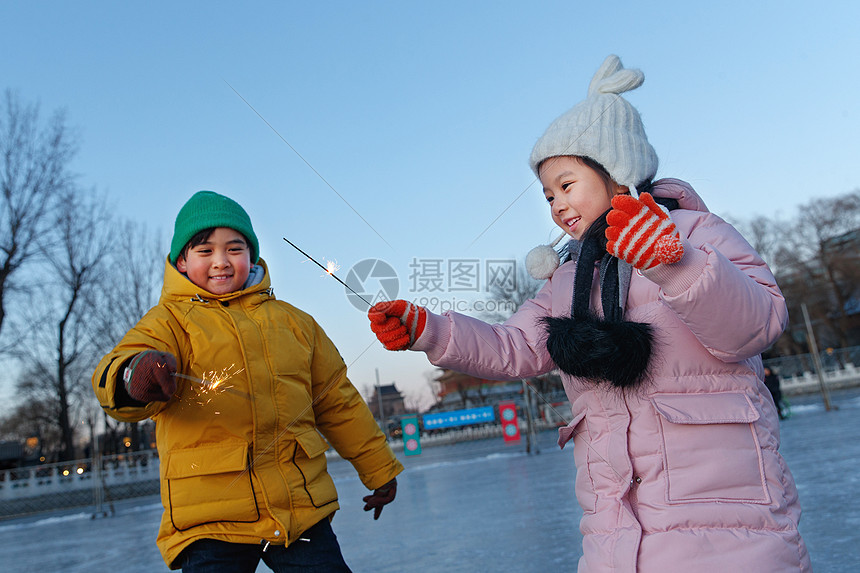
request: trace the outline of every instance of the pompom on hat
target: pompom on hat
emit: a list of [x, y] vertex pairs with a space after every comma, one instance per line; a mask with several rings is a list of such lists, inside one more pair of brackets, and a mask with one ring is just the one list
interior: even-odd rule
[[[640, 115], [620, 94], [633, 90], [644, 83], [644, 75], [639, 69], [625, 69], [617, 55], [609, 55], [591, 79], [586, 98], [552, 122], [533, 147], [529, 161], [532, 171], [539, 177], [540, 164], [553, 157], [568, 156], [588, 157], [603, 166], [615, 182], [630, 189], [631, 193], [636, 193], [636, 185], [652, 180], [658, 168], [658, 159], [655, 151], [648, 141]], [[526, 267], [531, 276], [540, 280], [548, 279], [559, 265], [558, 255], [553, 248], [561, 239], [563, 235], [549, 245], [539, 245], [526, 256]]]
[[195, 234], [208, 228], [225, 227], [240, 232], [249, 242], [251, 264], [256, 264], [259, 258], [259, 244], [248, 214], [238, 203], [227, 197], [214, 192], [204, 190], [196, 193], [183, 205], [176, 218], [169, 257], [171, 264], [175, 264], [182, 250]]
[[528, 272], [533, 278], [540, 280], [545, 280], [551, 277], [560, 264], [560, 260], [558, 252], [554, 248], [567, 234], [563, 233], [548, 245], [540, 245], [532, 249], [527, 255], [525, 261], [525, 265]]

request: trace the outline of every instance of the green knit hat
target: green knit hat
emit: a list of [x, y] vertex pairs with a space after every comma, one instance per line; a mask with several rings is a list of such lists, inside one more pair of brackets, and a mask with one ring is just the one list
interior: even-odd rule
[[248, 215], [244, 209], [232, 199], [214, 192], [205, 190], [195, 193], [180, 210], [176, 218], [169, 259], [172, 264], [176, 264], [177, 259], [184, 247], [196, 233], [209, 228], [224, 227], [240, 232], [249, 241], [251, 263], [255, 265], [259, 257], [259, 243]]

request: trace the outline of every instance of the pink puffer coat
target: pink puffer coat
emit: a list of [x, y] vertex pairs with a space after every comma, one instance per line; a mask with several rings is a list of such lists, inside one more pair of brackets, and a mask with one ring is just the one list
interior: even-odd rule
[[[653, 195], [678, 199], [681, 207], [670, 214], [690, 247], [681, 262], [632, 275], [624, 319], [653, 324], [656, 344], [649, 377], [640, 390], [626, 395], [562, 375], [572, 409], [572, 421], [560, 431], [559, 445], [573, 441], [576, 466], [576, 496], [585, 513], [580, 524], [584, 539], [579, 572], [779, 572], [811, 570], [808, 554], [797, 528], [801, 512], [793, 479], [779, 451], [778, 415], [764, 385], [760, 355], [781, 335], [787, 319], [786, 304], [767, 265], [733, 227], [709, 212], [688, 183], [665, 178], [655, 184]], [[527, 302], [503, 325], [490, 325], [459, 314], [430, 315], [424, 332], [412, 349], [425, 351], [435, 365], [491, 379], [518, 379], [543, 374], [555, 368], [546, 348], [540, 317], [571, 315], [574, 262], [562, 264], [534, 299]], [[592, 309], [598, 296], [596, 283], [592, 295]]]

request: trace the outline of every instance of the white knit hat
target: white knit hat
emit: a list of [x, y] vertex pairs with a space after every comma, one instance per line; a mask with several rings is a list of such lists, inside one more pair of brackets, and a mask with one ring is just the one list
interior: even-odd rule
[[[629, 187], [631, 193], [635, 192], [635, 186], [654, 177], [658, 166], [658, 159], [655, 151], [648, 141], [639, 113], [619, 94], [638, 88], [644, 81], [644, 75], [639, 69], [624, 69], [618, 56], [609, 55], [592, 78], [586, 99], [554, 120], [534, 146], [529, 160], [531, 168], [537, 177], [540, 164], [548, 158], [562, 156], [587, 157], [601, 164], [617, 184]], [[562, 235], [550, 244], [536, 247], [526, 256], [526, 267], [531, 276], [541, 280], [549, 278], [559, 265], [559, 256], [553, 247], [566, 235]]]
[[658, 159], [655, 151], [649, 143], [639, 114], [635, 108], [619, 95], [639, 87], [644, 81], [644, 75], [639, 69], [624, 69], [618, 56], [610, 55], [605, 60], [593, 77], [589, 86], [587, 98], [553, 121], [534, 146], [530, 158], [530, 167], [537, 176], [540, 163], [548, 158], [559, 156], [584, 156], [600, 163], [617, 184], [633, 189], [636, 185], [653, 178], [657, 171]]

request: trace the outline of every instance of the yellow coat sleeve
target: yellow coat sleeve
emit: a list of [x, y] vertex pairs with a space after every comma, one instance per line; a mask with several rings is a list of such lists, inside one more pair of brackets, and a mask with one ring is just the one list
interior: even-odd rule
[[136, 422], [152, 417], [164, 408], [167, 402], [154, 402], [143, 404], [117, 402], [117, 386], [122, 383], [122, 376], [124, 368], [135, 355], [146, 350], [154, 350], [171, 353], [176, 357], [180, 370], [185, 337], [176, 335], [179, 331], [178, 324], [169, 310], [160, 304], [150, 310], [123, 338], [115, 348], [101, 359], [93, 374], [92, 381], [93, 388], [100, 405], [107, 414], [121, 422]]
[[347, 377], [346, 366], [334, 345], [320, 327], [315, 323], [314, 347], [311, 365], [314, 397], [314, 410], [319, 430], [342, 457], [352, 463], [364, 485], [371, 490], [382, 486], [403, 471], [403, 466], [395, 457], [385, 437], [360, 394]]

